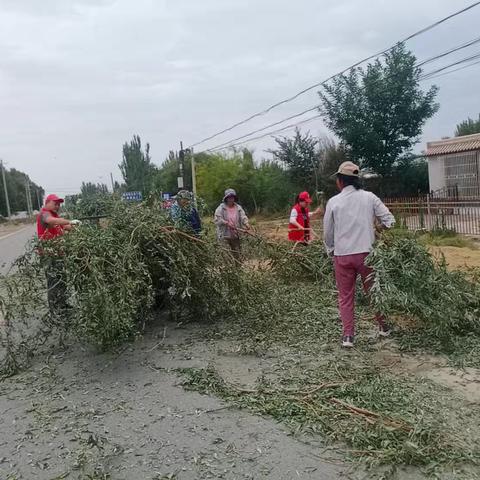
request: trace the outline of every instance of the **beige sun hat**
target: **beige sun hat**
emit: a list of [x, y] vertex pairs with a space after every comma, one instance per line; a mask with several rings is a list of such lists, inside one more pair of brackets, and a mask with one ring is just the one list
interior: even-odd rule
[[360, 169], [357, 165], [350, 161], [345, 161], [347, 162], [344, 162], [340, 165], [336, 174], [339, 174], [347, 176], [359, 177], [360, 173]]

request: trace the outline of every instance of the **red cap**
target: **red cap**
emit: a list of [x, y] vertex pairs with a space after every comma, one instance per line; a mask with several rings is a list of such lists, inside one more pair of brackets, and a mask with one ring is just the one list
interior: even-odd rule
[[302, 192], [301, 192], [298, 197], [299, 201], [304, 201], [307, 203], [312, 203], [312, 199], [310, 197], [309, 193], [306, 191]]
[[65, 202], [64, 201], [64, 199], [59, 197], [55, 194], [51, 194], [47, 196], [45, 200], [45, 204], [51, 201], [61, 203]]

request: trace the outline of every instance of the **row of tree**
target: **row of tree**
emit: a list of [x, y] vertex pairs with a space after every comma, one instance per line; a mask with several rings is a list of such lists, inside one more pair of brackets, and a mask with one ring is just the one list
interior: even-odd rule
[[[26, 185], [29, 184], [30, 202], [33, 209], [40, 209], [43, 200], [44, 192], [43, 188], [30, 180], [27, 174], [13, 168], [7, 170], [4, 166], [5, 170], [5, 177], [11, 213], [13, 214], [17, 212], [28, 210], [27, 193]], [[0, 171], [0, 216], [7, 217], [7, 207], [3, 182]]]
[[[256, 162], [253, 157], [253, 153], [247, 149], [225, 153], [195, 153], [196, 174], [198, 195], [205, 201], [207, 206], [212, 209], [221, 201], [225, 188], [236, 188], [243, 205], [251, 212], [261, 212], [268, 213], [285, 209], [291, 203], [299, 191], [305, 190], [327, 199], [335, 193], [335, 183], [332, 175], [341, 163], [350, 157], [343, 146], [327, 138], [317, 138], [308, 133], [302, 133], [298, 128], [292, 137], [276, 138], [276, 148], [269, 151], [272, 158]], [[120, 166], [124, 183], [117, 186], [118, 191], [141, 191], [144, 196], [159, 195], [163, 192], [174, 193], [178, 190], [177, 182], [180, 160], [177, 153], [172, 152], [160, 167], [156, 167], [148, 156], [148, 147], [143, 151], [139, 137], [134, 137], [133, 141], [124, 145], [124, 158]], [[405, 158], [393, 165], [387, 177], [372, 175], [366, 181], [370, 189], [382, 194], [395, 195], [406, 194], [410, 195], [428, 191], [428, 172], [426, 162], [422, 159]], [[189, 189], [192, 187], [191, 156], [187, 154], [184, 160], [184, 186]], [[107, 186], [83, 184], [82, 190], [83, 196], [100, 194]]]

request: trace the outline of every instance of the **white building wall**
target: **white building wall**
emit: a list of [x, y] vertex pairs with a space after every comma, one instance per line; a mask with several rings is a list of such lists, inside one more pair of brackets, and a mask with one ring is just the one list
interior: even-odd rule
[[435, 191], [446, 188], [445, 172], [444, 165], [444, 158], [445, 157], [441, 156], [428, 157], [429, 188], [430, 191]]

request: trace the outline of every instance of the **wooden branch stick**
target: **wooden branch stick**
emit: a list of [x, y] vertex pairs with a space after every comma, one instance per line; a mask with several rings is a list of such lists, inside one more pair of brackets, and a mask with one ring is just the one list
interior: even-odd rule
[[374, 412], [361, 408], [354, 406], [334, 397], [329, 400], [333, 403], [341, 406], [349, 411], [354, 414], [362, 416], [371, 424], [375, 423], [374, 419], [380, 420], [384, 424], [393, 428], [405, 431], [407, 433], [412, 431], [413, 427], [403, 422], [400, 422], [390, 418], [386, 417]]

